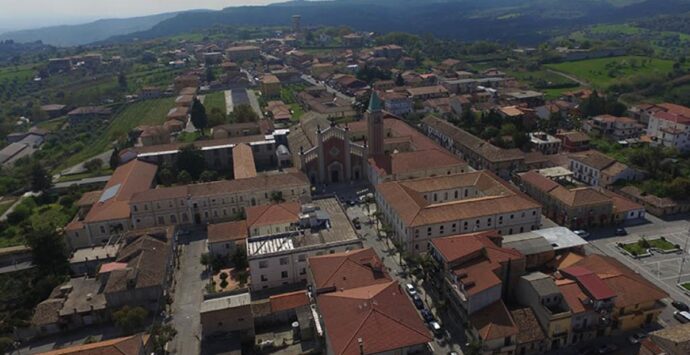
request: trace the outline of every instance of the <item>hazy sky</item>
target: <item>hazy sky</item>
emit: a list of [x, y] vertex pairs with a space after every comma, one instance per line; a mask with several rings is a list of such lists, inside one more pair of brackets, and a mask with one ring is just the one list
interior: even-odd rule
[[262, 5], [282, 0], [0, 0], [0, 29], [32, 28], [58, 24], [67, 24], [78, 23], [103, 18], [128, 17], [192, 9], [220, 9], [231, 6], [252, 5]]

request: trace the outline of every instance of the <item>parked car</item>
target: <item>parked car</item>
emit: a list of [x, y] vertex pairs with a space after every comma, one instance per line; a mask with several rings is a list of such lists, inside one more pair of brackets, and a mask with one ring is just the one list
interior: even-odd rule
[[618, 348], [619, 347], [614, 344], [608, 343], [610, 344], [605, 344], [600, 346], [597, 351], [600, 354], [607, 354], [616, 351]]
[[405, 286], [405, 288], [407, 292], [410, 296], [413, 296], [417, 294], [416, 288], [412, 284], [408, 283]]
[[348, 202], [347, 202], [350, 207], [351, 205], [351, 207], [356, 205], [356, 202], [353, 200], [348, 200]]
[[686, 323], [690, 322], [690, 312], [686, 311], [675, 311], [673, 314], [676, 319], [680, 322], [682, 323]]
[[423, 318], [425, 322], [429, 323], [433, 321], [434, 321], [435, 318], [434, 317], [430, 310], [426, 309], [423, 309], [421, 312], [422, 318]]
[[638, 332], [628, 337], [628, 341], [632, 344], [638, 344], [640, 341], [646, 337], [647, 337], [647, 334], [642, 332]]
[[673, 307], [680, 311], [690, 311], [690, 307], [686, 304], [683, 302], [674, 300], [671, 303]]
[[587, 239], [590, 235], [590, 233], [584, 230], [575, 230], [574, 233], [584, 239]]
[[417, 309], [421, 309], [420, 310], [424, 308], [424, 304], [420, 297], [419, 298], [418, 294], [414, 294], [414, 295], [412, 298], [413, 302]]
[[430, 323], [430, 327], [432, 331], [437, 338], [441, 338], [443, 334], [442, 333], [442, 329], [439, 323], [435, 321], [433, 321]]
[[624, 236], [628, 235], [627, 231], [623, 228], [617, 228], [615, 232], [616, 235], [619, 236]]

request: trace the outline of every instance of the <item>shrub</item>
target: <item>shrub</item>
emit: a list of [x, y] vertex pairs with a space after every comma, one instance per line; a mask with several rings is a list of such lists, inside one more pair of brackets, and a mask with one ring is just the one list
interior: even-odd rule
[[662, 236], [661, 238], [660, 236], [660, 240], [665, 241], [666, 241], [666, 238]]
[[637, 256], [638, 254], [637, 250], [633, 250], [632, 252], [631, 250], [631, 254], [634, 256]]
[[228, 277], [228, 274], [225, 272], [221, 272], [219, 276], [221, 280], [225, 281]]
[[223, 290], [224, 289], [228, 286], [228, 282], [226, 280], [222, 280], [220, 284], [220, 286]]
[[642, 238], [638, 243], [639, 246], [646, 249], [650, 247], [650, 243], [644, 238]]
[[677, 249], [681, 249], [680, 245], [679, 244], [675, 244], [674, 247]]

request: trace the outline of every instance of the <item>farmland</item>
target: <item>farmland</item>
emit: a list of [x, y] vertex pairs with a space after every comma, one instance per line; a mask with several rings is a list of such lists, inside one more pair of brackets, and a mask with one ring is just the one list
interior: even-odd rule
[[594, 87], [598, 89], [605, 89], [613, 84], [625, 81], [631, 81], [639, 78], [662, 77], [673, 71], [673, 61], [639, 56], [623, 56], [619, 57], [602, 58], [545, 65], [545, 67], [561, 72], [569, 74], [589, 83]]

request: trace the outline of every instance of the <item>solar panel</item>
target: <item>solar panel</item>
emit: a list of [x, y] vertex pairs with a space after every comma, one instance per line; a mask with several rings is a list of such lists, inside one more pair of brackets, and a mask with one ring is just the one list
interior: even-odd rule
[[102, 194], [99, 199], [99, 202], [104, 202], [114, 197], [118, 192], [121, 186], [121, 184], [117, 184], [105, 190]]

